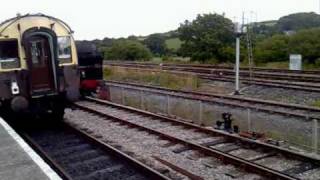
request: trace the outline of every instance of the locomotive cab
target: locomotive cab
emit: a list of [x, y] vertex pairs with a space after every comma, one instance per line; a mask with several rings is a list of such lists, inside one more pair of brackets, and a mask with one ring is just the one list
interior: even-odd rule
[[0, 96], [1, 106], [5, 108], [9, 108], [15, 112], [30, 112], [35, 114], [50, 113], [54, 116], [61, 119], [63, 115], [65, 105], [68, 100], [73, 101], [78, 99], [79, 95], [79, 87], [80, 81], [79, 79], [77, 54], [74, 40], [72, 36], [73, 32], [68, 25], [59, 19], [41, 14], [29, 15], [19, 16], [8, 20], [0, 24]]
[[80, 73], [81, 84], [80, 85], [80, 91], [82, 95], [89, 95], [96, 92], [97, 88], [102, 85], [103, 73], [103, 58], [101, 54], [93, 43], [86, 41], [82, 41], [76, 43], [78, 54], [79, 65]]

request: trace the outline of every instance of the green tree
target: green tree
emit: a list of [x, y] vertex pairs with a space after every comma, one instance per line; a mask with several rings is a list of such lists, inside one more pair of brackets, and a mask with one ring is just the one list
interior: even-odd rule
[[144, 43], [151, 51], [154, 55], [159, 56], [164, 55], [166, 52], [166, 47], [165, 38], [160, 34], [153, 34], [149, 36], [144, 40]]
[[148, 60], [151, 58], [151, 54], [150, 50], [141, 43], [137, 41], [127, 40], [118, 40], [114, 42], [110, 48], [106, 48], [104, 51], [104, 55], [105, 59], [110, 60]]
[[293, 54], [301, 54], [303, 57], [303, 59], [310, 63], [315, 63], [315, 62], [319, 57], [320, 59], [320, 28], [316, 28], [316, 29], [303, 30], [298, 32], [290, 37], [289, 44], [290, 53]]
[[261, 62], [281, 61], [283, 61], [288, 60], [289, 54], [288, 46], [289, 44], [289, 37], [284, 35], [275, 35], [270, 38], [264, 40], [258, 43], [255, 50], [255, 57], [256, 61]]
[[290, 54], [301, 54], [306, 62], [311, 63], [315, 63], [320, 57], [320, 28], [315, 28], [317, 29], [301, 30], [294, 34], [289, 36], [285, 35], [276, 35], [262, 41], [258, 43], [256, 48], [255, 55], [257, 61], [261, 62], [284, 61], [288, 61]]
[[182, 24], [180, 26], [178, 30], [179, 37], [184, 43], [182, 44], [180, 52], [183, 56], [192, 58], [192, 60], [202, 61], [211, 60], [228, 60], [223, 58], [227, 56], [222, 52], [229, 52], [229, 47], [233, 45], [234, 39], [233, 24], [231, 20], [228, 19], [223, 16], [216, 14], [205, 14], [203, 15], [198, 15], [196, 19], [192, 22], [186, 21]]

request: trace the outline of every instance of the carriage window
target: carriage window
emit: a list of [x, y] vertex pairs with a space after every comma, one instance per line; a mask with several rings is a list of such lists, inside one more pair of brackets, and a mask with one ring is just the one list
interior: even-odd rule
[[18, 41], [16, 40], [11, 40], [1, 41], [0, 39], [0, 68], [2, 69], [6, 69], [19, 68], [20, 66], [18, 46]]
[[70, 63], [72, 62], [71, 51], [71, 40], [69, 36], [64, 36], [62, 37], [58, 37], [58, 46], [59, 60], [60, 64], [66, 63]]

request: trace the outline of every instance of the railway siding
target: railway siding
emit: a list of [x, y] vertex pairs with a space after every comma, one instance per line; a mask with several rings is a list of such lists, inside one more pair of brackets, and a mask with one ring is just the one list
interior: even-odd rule
[[[154, 69], [169, 70], [198, 73], [210, 75], [217, 75], [221, 74], [223, 75], [230, 76], [230, 75], [234, 76], [234, 72], [235, 72], [233, 67], [224, 67], [205, 65], [200, 67], [196, 65], [192, 65], [174, 64], [160, 64], [162, 65], [151, 63], [144, 63], [122, 62], [106, 62], [105, 65], [119, 66], [130, 67]], [[260, 68], [254, 68], [253, 75], [256, 78], [275, 80], [282, 80], [302, 82], [320, 82], [320, 76], [318, 71], [293, 71], [281, 69], [269, 69], [265, 70]], [[248, 69], [243, 69], [243, 67], [240, 71], [240, 75], [245, 77], [249, 77], [250, 73]]]
[[[269, 146], [254, 146], [255, 142], [250, 143], [246, 140], [242, 141], [241, 138], [227, 138], [232, 136], [225, 135], [212, 131], [212, 133], [206, 133], [210, 131], [201, 128], [197, 128], [193, 125], [162, 118], [156, 115], [126, 109], [119, 106], [99, 101], [96, 105], [96, 101], [90, 102], [84, 101], [86, 102], [78, 102], [77, 105], [80, 109], [99, 115], [107, 120], [109, 125], [114, 123], [119, 122], [119, 125], [131, 128], [136, 128], [154, 135], [159, 135], [163, 138], [169, 141], [174, 141], [177, 143], [168, 143], [171, 150], [178, 155], [193, 152], [193, 149], [205, 154], [199, 156], [201, 157], [213, 156], [224, 161], [225, 162], [237, 165], [241, 162], [242, 166], [247, 170], [259, 173], [267, 177], [277, 177], [281, 179], [294, 179], [302, 177], [306, 179], [318, 174], [317, 172], [307, 177], [303, 174], [318, 168], [319, 160], [307, 160], [306, 158], [294, 153], [292, 154], [287, 151], [282, 154], [275, 147], [268, 151], [269, 148], [263, 150], [261, 148]], [[316, 164], [312, 165], [308, 165], [302, 162], [306, 160], [307, 163], [315, 162]], [[243, 175], [237, 177], [242, 179]], [[89, 122], [94, 124], [98, 122]], [[120, 143], [123, 145], [126, 143]], [[203, 171], [195, 171], [199, 172]]]
[[[159, 85], [176, 89], [191, 89], [203, 92], [211, 92], [223, 94], [230, 94], [234, 92], [234, 77], [229, 77], [195, 73], [178, 71], [162, 71], [158, 69], [146, 69], [117, 66], [118, 67], [107, 66], [106, 68], [112, 73], [108, 76], [106, 73], [106, 79], [130, 82], [139, 82], [139, 83]], [[268, 100], [312, 106], [319, 106], [320, 98], [320, 92], [319, 83], [310, 83], [279, 81], [260, 79], [257, 81], [243, 80], [242, 78], [240, 85], [241, 89], [240, 90], [243, 96]], [[197, 86], [191, 86], [187, 84], [180, 83], [176, 84], [171, 82], [183, 82], [187, 77], [193, 77], [193, 80]], [[166, 76], [179, 77], [181, 78], [175, 78], [170, 81], [167, 80]]]
[[[129, 84], [124, 84], [112, 82], [109, 82], [110, 88], [111, 100], [114, 102], [158, 113], [167, 114], [174, 117], [186, 119], [197, 124], [202, 124], [206, 126], [213, 126], [217, 120], [221, 120], [221, 114], [224, 112], [228, 112], [232, 113], [235, 120], [234, 124], [239, 125], [241, 130], [252, 130], [265, 133], [270, 137], [288, 142], [295, 146], [312, 151], [316, 150], [314, 141], [316, 132], [313, 128], [312, 113], [317, 118], [319, 113], [318, 108], [313, 108], [309, 111], [306, 106], [290, 106], [286, 108], [284, 103], [276, 106], [269, 104], [269, 109], [265, 109], [268, 105], [263, 104], [257, 105], [261, 101], [254, 102], [248, 107], [246, 103], [236, 102], [240, 99], [232, 100], [232, 103], [225, 103], [225, 98], [211, 97], [200, 100], [201, 96], [199, 94], [195, 96], [189, 94], [187, 99], [181, 95], [177, 95], [178, 92], [170, 91], [168, 89], [158, 88], [152, 89], [152, 87]], [[263, 111], [259, 111], [259, 107], [264, 107]], [[296, 108], [301, 108], [300, 110], [294, 109]], [[213, 101], [218, 98], [217, 102]], [[231, 101], [230, 99], [226, 101]]]
[[[253, 72], [259, 75], [258, 76], [248, 77], [249, 73], [241, 73], [240, 78], [242, 83], [248, 85], [257, 85], [267, 87], [283, 88], [287, 89], [291, 89], [309, 92], [320, 92], [320, 75], [316, 74], [291, 73], [272, 73], [268, 72], [266, 73], [257, 71], [259, 72]], [[218, 69], [190, 67], [191, 68], [182, 68], [178, 66], [170, 65], [164, 65], [160, 66], [155, 64], [129, 63], [117, 63], [109, 62], [105, 64], [108, 66], [124, 67], [124, 68], [145, 70], [160, 71], [164, 71], [172, 73], [191, 73], [196, 75], [203, 79], [206, 79], [214, 81], [221, 81], [234, 82], [234, 70], [230, 69], [224, 70]]]
[[[161, 163], [152, 157], [155, 156], [165, 159], [171, 163], [206, 179], [233, 179], [229, 176], [244, 175], [240, 172], [234, 173], [235, 169], [234, 167], [225, 168], [225, 166], [220, 162], [214, 159], [210, 161], [214, 163], [218, 166], [218, 169], [209, 168], [200, 163], [202, 162], [186, 158], [186, 154], [177, 154], [168, 149], [169, 140], [162, 139], [155, 135], [149, 133], [140, 129], [136, 129], [129, 125], [123, 124], [118, 121], [113, 121], [112, 118], [94, 117], [87, 112], [78, 110], [67, 114], [67, 122], [71, 123], [74, 126], [85, 129], [93, 134], [93, 136], [100, 136], [104, 141], [109, 143], [121, 150], [130, 154], [141, 161], [142, 161], [161, 172], [165, 172], [167, 177], [174, 179], [183, 179], [185, 176], [168, 167], [165, 166]], [[195, 151], [193, 156], [199, 156]]]

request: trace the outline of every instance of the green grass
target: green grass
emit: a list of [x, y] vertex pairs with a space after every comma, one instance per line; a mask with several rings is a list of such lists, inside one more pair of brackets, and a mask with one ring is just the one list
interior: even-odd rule
[[268, 63], [259, 65], [259, 67], [269, 68], [273, 68], [288, 69], [289, 67], [289, 62], [270, 62]]
[[132, 82], [146, 84], [156, 85], [173, 89], [177, 89], [177, 90], [181, 89], [192, 90], [196, 89], [199, 85], [199, 80], [197, 76], [186, 74], [174, 74], [160, 71], [142, 70], [131, 69], [118, 67], [106, 67], [108, 68], [104, 68], [104, 79], [109, 80], [121, 81], [128, 82]]
[[166, 43], [167, 47], [170, 49], [177, 50], [181, 47], [182, 43], [182, 41], [178, 38], [170, 38], [172, 39], [167, 39], [165, 43]]
[[312, 106], [319, 107], [320, 109], [320, 100], [316, 100], [312, 105]]

